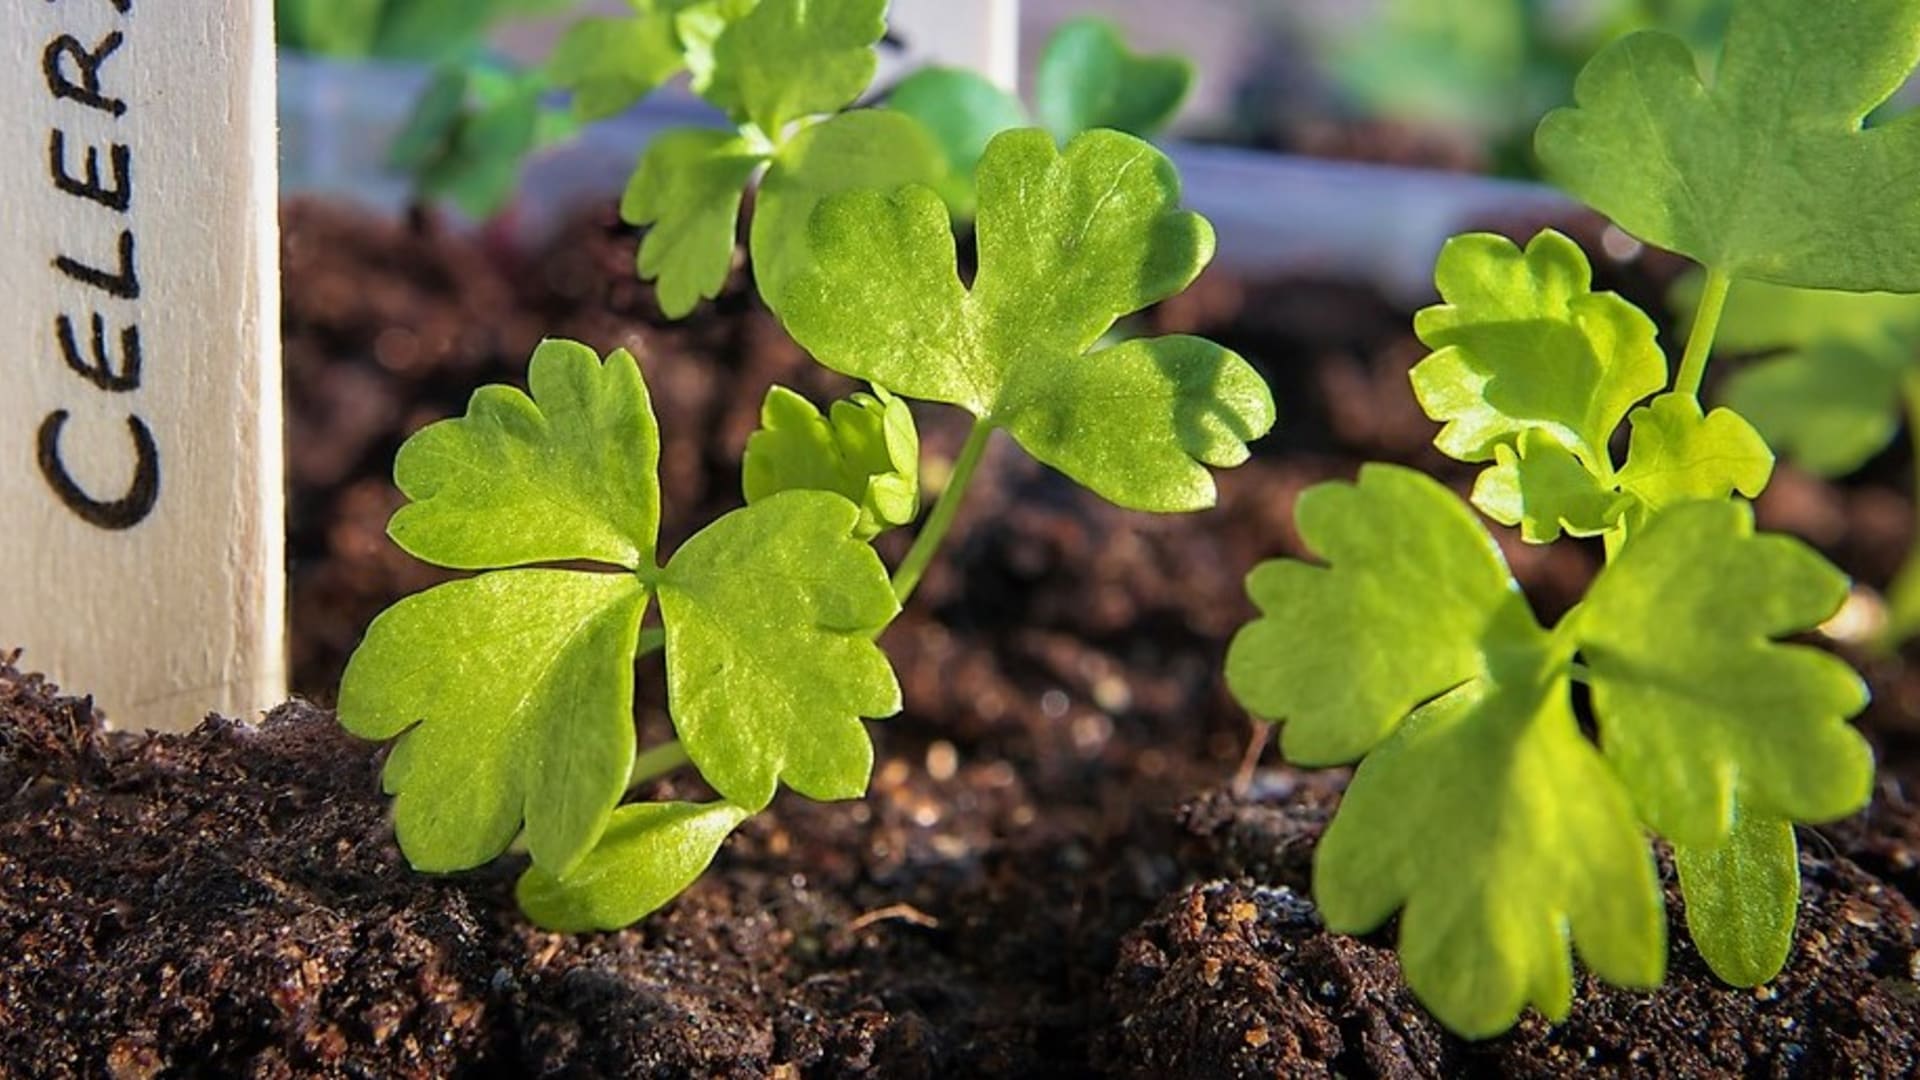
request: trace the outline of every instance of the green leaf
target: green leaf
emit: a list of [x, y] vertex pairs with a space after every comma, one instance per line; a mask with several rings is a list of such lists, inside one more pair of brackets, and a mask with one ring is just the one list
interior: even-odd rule
[[417, 100], [404, 125], [389, 149], [389, 163], [396, 169], [416, 173], [428, 167], [444, 152], [456, 136], [465, 108], [469, 76], [467, 68], [451, 65], [436, 71], [427, 88]]
[[1637, 497], [1646, 508], [1656, 512], [1689, 500], [1725, 500], [1735, 491], [1749, 499], [1757, 497], [1771, 479], [1774, 459], [1764, 440], [1740, 415], [1723, 407], [1703, 416], [1699, 400], [1690, 394], [1668, 393], [1633, 411], [1629, 418], [1632, 431], [1627, 461], [1618, 476], [1621, 489]]
[[1507, 683], [1474, 682], [1421, 709], [1361, 764], [1316, 853], [1314, 895], [1330, 930], [1353, 933], [1371, 932], [1402, 907], [1398, 947], [1408, 985], [1445, 1025], [1469, 1039], [1506, 1031], [1529, 1001], [1556, 1022], [1568, 1013], [1572, 982], [1569, 935], [1593, 973], [1617, 985], [1649, 989], [1663, 980], [1665, 955], [1663, 903], [1649, 849], [1619, 784], [1579, 730], [1569, 706], [1564, 674]]
[[1616, 294], [1591, 292], [1591, 268], [1577, 244], [1550, 229], [1537, 235], [1523, 251], [1502, 236], [1472, 233], [1450, 239], [1438, 259], [1435, 279], [1445, 303], [1419, 312], [1415, 324], [1417, 334], [1434, 352], [1412, 370], [1413, 387], [1425, 412], [1444, 426], [1435, 444], [1450, 457], [1470, 462], [1494, 459], [1496, 445], [1510, 444], [1528, 429], [1546, 430], [1597, 474], [1608, 476], [1607, 442], [1633, 403], [1662, 388], [1667, 365], [1650, 319]]
[[396, 460], [396, 482], [411, 502], [396, 513], [388, 531], [401, 547], [422, 560], [453, 568], [478, 569], [570, 560], [593, 560], [632, 569], [652, 566], [660, 509], [657, 476], [659, 442], [648, 393], [636, 362], [622, 349], [603, 364], [591, 349], [573, 342], [550, 340], [539, 346], [528, 367], [532, 398], [510, 387], [488, 386], [474, 393], [467, 415], [428, 426], [407, 441]]
[[582, 120], [593, 121], [619, 114], [646, 97], [685, 66], [672, 16], [645, 15], [631, 18], [589, 18], [573, 24], [556, 45], [546, 67], [555, 86], [574, 92], [573, 110]]
[[540, 145], [551, 115], [539, 103], [547, 87], [541, 74], [501, 70], [484, 64], [472, 63], [444, 68], [431, 83], [390, 150], [390, 162], [413, 175], [418, 195], [423, 199], [452, 201], [467, 215], [481, 220], [494, 214], [509, 201], [518, 186], [526, 158]]
[[561, 878], [536, 863], [522, 875], [515, 895], [524, 913], [548, 930], [572, 933], [623, 928], [654, 912], [694, 882], [705, 870], [726, 838], [749, 814], [727, 802], [703, 804], [681, 803], [630, 804], [617, 810], [596, 848], [571, 873]]
[[690, 86], [696, 94], [707, 97], [713, 84], [716, 66], [715, 46], [731, 24], [745, 17], [756, 6], [757, 0], [706, 0], [699, 2], [673, 5], [676, 31], [690, 75]]
[[728, 25], [713, 45], [713, 69], [702, 96], [729, 112], [738, 123], [752, 123], [778, 144], [790, 122], [810, 116], [834, 112], [852, 102], [871, 83], [878, 61], [873, 47], [885, 32], [886, 0], [763, 0], [749, 13]]
[[[1839, 341], [1862, 345], [1904, 349], [1909, 357], [1920, 340], [1920, 296], [1889, 293], [1854, 293], [1790, 287], [1755, 281], [1734, 282], [1714, 339], [1718, 353], [1745, 353], [1808, 347], [1820, 342]], [[1684, 313], [1697, 311], [1705, 275], [1695, 272], [1678, 281], [1670, 293], [1671, 307]]]
[[1870, 749], [1844, 720], [1863, 709], [1867, 697], [1861, 680], [1844, 662], [1821, 650], [1772, 640], [1811, 629], [1833, 614], [1847, 594], [1847, 579], [1804, 544], [1784, 536], [1753, 534], [1751, 508], [1735, 502], [1689, 502], [1659, 514], [1599, 576], [1577, 614], [1578, 643], [1587, 662], [1603, 746], [1648, 824], [1678, 844], [1702, 849], [1717, 847], [1732, 825], [1735, 798], [1757, 816], [1821, 823], [1853, 813], [1869, 799], [1873, 769]]
[[402, 850], [414, 868], [430, 872], [456, 871], [484, 864], [503, 852], [524, 824], [528, 848], [536, 863], [560, 875], [572, 870], [593, 847], [623, 793], [634, 750], [632, 664], [648, 590], [634, 575], [515, 569], [449, 583], [402, 600], [376, 619], [350, 661], [341, 686], [339, 715], [342, 725], [361, 738], [398, 740], [384, 769], [385, 788], [395, 798], [394, 827]]
[[1790, 954], [1799, 895], [1798, 864], [1793, 826], [1785, 820], [1748, 813], [1743, 808], [1735, 817], [1730, 833], [1719, 845], [1703, 850], [1676, 844], [1675, 859], [1685, 903], [1689, 934], [1715, 975], [1737, 987], [1759, 986], [1780, 974]]
[[839, 493], [861, 509], [854, 536], [865, 541], [888, 529], [912, 522], [919, 508], [919, 438], [913, 419], [905, 402], [876, 387], [875, 394], [860, 393], [833, 403], [830, 420], [799, 394], [780, 386], [771, 387], [761, 409], [761, 428], [748, 439], [743, 465], [744, 494], [750, 504], [791, 489]]
[[1173, 512], [1210, 506], [1216, 494], [1205, 464], [1234, 464], [1273, 422], [1272, 396], [1255, 371], [1235, 354], [1194, 339], [1172, 338], [1095, 348], [1117, 319], [1182, 290], [1212, 255], [1213, 233], [1202, 217], [1177, 210], [1178, 180], [1170, 162], [1150, 145], [1116, 132], [1093, 132], [1076, 139], [1062, 154], [1043, 131], [1004, 132], [990, 143], [979, 170], [978, 271], [971, 291], [961, 282], [946, 205], [931, 190], [911, 186], [891, 196], [857, 191], [824, 199], [814, 214], [810, 233], [814, 262], [784, 289], [780, 311], [790, 331], [823, 365], [911, 398], [960, 405], [991, 426], [1006, 428], [1030, 453], [1123, 507]]
[[890, 716], [900, 708], [900, 691], [889, 664], [874, 639], [899, 611], [885, 568], [871, 547], [853, 537], [860, 511], [843, 497], [825, 492], [787, 491], [727, 515], [689, 540], [670, 560], [657, 585], [666, 629], [666, 660], [670, 708], [677, 733], [704, 778], [729, 801], [753, 811], [768, 805], [780, 780], [813, 799], [855, 798], [865, 792], [874, 752], [859, 718]]
[[1328, 564], [1324, 568], [1286, 559], [1261, 564], [1248, 579], [1248, 590], [1262, 616], [1236, 634], [1227, 656], [1226, 678], [1235, 696], [1259, 717], [1286, 721], [1281, 742], [1288, 761], [1312, 767], [1353, 761], [1380, 743], [1416, 708], [1484, 674], [1488, 655], [1523, 645], [1538, 633], [1496, 547], [1469, 509], [1438, 483], [1407, 468], [1368, 464], [1355, 484], [1322, 484], [1303, 493], [1296, 506], [1296, 524], [1307, 547]]
[[745, 185], [766, 159], [742, 138], [729, 132], [688, 129], [668, 132], [653, 140], [631, 179], [621, 203], [621, 217], [632, 225], [650, 227], [639, 248], [636, 267], [642, 280], [657, 280], [659, 306], [671, 319], [686, 316], [704, 298], [716, 297], [725, 282], [733, 260], [738, 216]]
[[[1857, 294], [1798, 289], [1753, 282], [1735, 284], [1715, 342], [1721, 352], [1785, 351], [1739, 368], [1725, 381], [1725, 403], [1748, 419], [1770, 444], [1801, 466], [1825, 476], [1840, 476], [1857, 470], [1892, 441], [1900, 427], [1903, 383], [1920, 367], [1920, 297], [1879, 293]], [[1675, 288], [1675, 300], [1684, 302], [1698, 287], [1691, 281]]]
[[884, 110], [860, 109], [846, 112], [800, 130], [777, 151], [756, 199], [750, 242], [755, 278], [761, 296], [776, 313], [782, 310], [782, 296], [791, 279], [811, 265], [809, 230], [810, 217], [822, 199], [844, 192], [862, 190], [889, 192], [909, 184], [937, 185], [943, 178], [941, 154], [924, 129], [905, 116]]
[[1192, 64], [1178, 56], [1141, 56], [1130, 51], [1114, 26], [1102, 19], [1087, 17], [1065, 22], [1050, 38], [1040, 60], [1035, 87], [1036, 110], [1041, 123], [1062, 143], [1095, 128], [1108, 128], [1143, 137], [1153, 134], [1171, 118], [1186, 95], [1193, 77]]
[[1904, 83], [1920, 57], [1920, 7], [1909, 0], [1855, 0], [1842, 4], [1809, 4], [1801, 0], [1743, 0], [1735, 7], [1715, 79], [1704, 85], [1688, 45], [1665, 32], [1636, 33], [1607, 48], [1588, 65], [1576, 83], [1576, 107], [1554, 111], [1542, 123], [1535, 141], [1545, 168], [1562, 186], [1640, 238], [1732, 276], [1800, 286], [1858, 291], [1920, 291], [1920, 204], [1908, 197], [1920, 144], [1920, 126], [1904, 119], [1863, 130], [1863, 119]]
[[888, 108], [914, 118], [932, 137], [944, 157], [948, 175], [940, 189], [957, 216], [971, 218], [978, 202], [972, 178], [989, 141], [1000, 132], [1028, 125], [1027, 111], [1018, 98], [976, 72], [960, 68], [924, 67], [895, 86], [887, 101]]
[[1901, 386], [1915, 368], [1913, 353], [1868, 348], [1832, 339], [1801, 350], [1750, 364], [1731, 374], [1723, 391], [1728, 406], [1750, 420], [1767, 441], [1801, 466], [1823, 476], [1836, 477], [1856, 471], [1893, 441], [1900, 429]]
[[1507, 525], [1521, 527], [1524, 541], [1537, 544], [1551, 543], [1564, 532], [1581, 538], [1609, 532], [1635, 501], [1615, 487], [1606, 484], [1545, 429], [1535, 428], [1523, 432], [1515, 445], [1496, 445], [1496, 464], [1480, 474], [1473, 489], [1472, 502], [1493, 519]]

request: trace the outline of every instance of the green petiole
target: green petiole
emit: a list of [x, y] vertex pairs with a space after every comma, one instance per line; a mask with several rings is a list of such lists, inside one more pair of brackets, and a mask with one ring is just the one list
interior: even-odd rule
[[896, 598], [904, 606], [916, 588], [952, 525], [969, 486], [986, 450], [993, 428], [983, 421], [976, 420], [954, 464], [949, 480], [909, 551], [893, 575], [892, 584]]

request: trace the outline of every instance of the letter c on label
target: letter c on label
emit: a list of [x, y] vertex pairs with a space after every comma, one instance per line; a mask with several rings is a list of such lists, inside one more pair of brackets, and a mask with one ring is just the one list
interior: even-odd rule
[[128, 417], [128, 424], [136, 454], [134, 478], [127, 494], [122, 498], [103, 502], [90, 497], [70, 476], [60, 456], [59, 439], [69, 415], [67, 410], [58, 410], [48, 415], [38, 430], [38, 466], [62, 504], [93, 526], [112, 531], [126, 530], [142, 522], [156, 506], [159, 490], [159, 470], [157, 445], [148, 426], [137, 416]]

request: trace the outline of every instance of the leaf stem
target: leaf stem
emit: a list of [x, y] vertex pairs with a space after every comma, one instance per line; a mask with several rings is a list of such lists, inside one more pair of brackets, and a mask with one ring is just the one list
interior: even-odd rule
[[638, 637], [636, 657], [643, 657], [664, 648], [665, 642], [665, 632], [663, 627], [646, 627], [641, 630]]
[[1708, 272], [1700, 303], [1695, 315], [1679, 371], [1674, 384], [1675, 391], [1698, 399], [1706, 368], [1732, 283], [1732, 276], [1716, 269]]
[[675, 740], [648, 749], [637, 754], [631, 767], [627, 786], [629, 790], [690, 764], [690, 758], [680, 741]]
[[955, 462], [946, 486], [907, 554], [893, 575], [892, 584], [897, 599], [903, 607], [916, 588], [953, 523], [961, 503], [987, 447], [993, 427], [977, 418]]

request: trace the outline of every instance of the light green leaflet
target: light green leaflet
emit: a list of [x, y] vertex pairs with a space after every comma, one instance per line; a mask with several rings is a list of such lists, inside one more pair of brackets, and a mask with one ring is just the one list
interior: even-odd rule
[[[1749, 509], [1731, 501], [1689, 501], [1660, 512], [1600, 575], [1587, 599], [1550, 635], [1535, 623], [1490, 539], [1465, 506], [1437, 482], [1397, 466], [1365, 466], [1357, 484], [1320, 485], [1299, 499], [1299, 532], [1327, 567], [1278, 560], [1255, 569], [1248, 589], [1263, 615], [1234, 638], [1226, 664], [1229, 687], [1255, 715], [1282, 721], [1287, 756], [1314, 765], [1365, 758], [1317, 857], [1315, 894], [1331, 927], [1366, 932], [1402, 909], [1400, 949], [1411, 987], [1448, 1027], [1474, 1036], [1502, 1031], [1529, 1001], [1553, 1019], [1566, 1013], [1570, 981], [1564, 924], [1585, 963], [1605, 979], [1636, 987], [1660, 981], [1663, 952], [1659, 894], [1636, 818], [1721, 865], [1694, 869], [1701, 904], [1723, 917], [1728, 880], [1770, 882], [1779, 870], [1762, 841], [1721, 852], [1734, 827], [1734, 799], [1757, 820], [1830, 821], [1865, 804], [1873, 772], [1864, 741], [1842, 721], [1865, 704], [1859, 679], [1834, 656], [1773, 640], [1815, 626], [1838, 606], [1845, 581], [1807, 547], [1783, 537], [1753, 535]], [[1571, 713], [1571, 663], [1586, 664], [1602, 751], [1581, 735]], [[1715, 954], [1731, 971], [1750, 970], [1767, 958], [1744, 938]], [[1758, 913], [1741, 928], [1765, 930], [1778, 910]]]
[[920, 123], [939, 147], [948, 168], [940, 189], [957, 216], [972, 218], [978, 200], [973, 184], [974, 173], [989, 141], [1000, 132], [1028, 125], [1027, 110], [1018, 98], [974, 71], [959, 68], [927, 67], [913, 73], [898, 84], [887, 98], [887, 108], [908, 115]]
[[661, 309], [671, 318], [683, 317], [722, 288], [733, 261], [738, 215], [746, 185], [765, 167], [750, 238], [756, 283], [763, 298], [777, 311], [786, 282], [807, 260], [807, 221], [819, 199], [844, 190], [890, 190], [906, 183], [940, 183], [944, 166], [939, 148], [925, 130], [906, 116], [880, 110], [854, 110], [801, 126], [797, 122], [844, 108], [864, 90], [876, 63], [873, 47], [884, 31], [884, 0], [831, 4], [794, 0], [764, 0], [750, 8], [724, 3], [696, 4], [679, 12], [675, 21], [699, 90], [749, 128], [739, 134], [701, 130], [672, 131], [650, 144], [622, 199], [622, 217], [631, 224], [651, 227], [640, 248], [637, 269], [643, 280], [658, 280]]
[[1566, 236], [1548, 229], [1535, 236], [1524, 251], [1503, 236], [1471, 233], [1449, 239], [1437, 261], [1435, 278], [1443, 303], [1417, 313], [1415, 332], [1435, 353], [1415, 367], [1411, 375], [1416, 396], [1429, 416], [1444, 425], [1435, 445], [1450, 456], [1468, 462], [1493, 459], [1495, 447], [1533, 428], [1547, 432], [1594, 470], [1604, 461], [1609, 437], [1633, 404], [1666, 384], [1666, 363], [1651, 320], [1616, 294], [1591, 291], [1591, 268], [1583, 252]]
[[751, 123], [777, 144], [792, 121], [838, 110], [858, 96], [872, 80], [878, 60], [872, 47], [884, 35], [886, 0], [762, 0], [752, 10], [728, 25], [713, 46], [714, 69], [702, 94], [709, 102], [729, 111], [736, 123]]
[[[885, 569], [870, 548], [852, 535], [860, 511], [827, 491], [789, 491], [727, 515], [688, 541], [663, 567], [656, 566], [658, 436], [645, 385], [633, 357], [617, 351], [604, 363], [586, 346], [557, 341], [543, 344], [528, 369], [532, 398], [499, 386], [478, 391], [466, 416], [426, 427], [403, 447], [395, 474], [411, 503], [396, 514], [390, 530], [407, 551], [442, 566], [489, 571], [403, 600], [378, 618], [350, 662], [341, 690], [340, 721], [363, 738], [398, 739], [384, 779], [396, 799], [396, 833], [409, 860], [422, 869], [453, 870], [482, 864], [502, 852], [524, 824], [528, 850], [543, 872], [564, 878], [589, 856], [622, 796], [633, 757], [632, 665], [649, 597], [658, 595], [664, 621], [671, 714], [688, 754], [714, 788], [746, 812], [764, 807], [782, 778], [815, 798], [850, 797], [864, 790], [873, 752], [858, 718], [897, 712], [899, 688], [873, 639], [898, 611]], [[579, 560], [607, 570], [493, 569]]]
[[[1665, 394], [1636, 409], [1634, 403], [1665, 385], [1666, 365], [1650, 319], [1617, 295], [1591, 291], [1591, 268], [1576, 244], [1549, 230], [1536, 236], [1523, 251], [1503, 237], [1480, 233], [1453, 238], [1444, 249], [1435, 274], [1444, 303], [1418, 313], [1415, 331], [1435, 352], [1412, 370], [1413, 386], [1424, 411], [1443, 426], [1435, 445], [1460, 461], [1493, 461], [1476, 482], [1472, 501], [1497, 522], [1519, 526], [1528, 542], [1549, 543], [1562, 533], [1590, 536], [1644, 524], [1652, 513], [1682, 501], [1758, 495], [1772, 475], [1772, 454], [1742, 418], [1725, 408], [1703, 415], [1691, 395]], [[1624, 416], [1633, 428], [1626, 465], [1616, 469], [1608, 446]]]
[[1847, 594], [1846, 578], [1802, 542], [1780, 535], [1754, 535], [1750, 508], [1733, 502], [1698, 502], [1675, 507], [1659, 515], [1604, 571], [1573, 616], [1606, 749], [1648, 825], [1680, 845], [1715, 847], [1731, 826], [1735, 799], [1757, 814], [1811, 822], [1834, 820], [1863, 806], [1871, 792], [1872, 754], [1861, 736], [1843, 721], [1866, 706], [1866, 689], [1852, 669], [1828, 652], [1769, 640], [1813, 628], [1833, 614]]
[[591, 121], [619, 114], [647, 96], [686, 66], [672, 13], [648, 12], [625, 18], [588, 18], [574, 24], [555, 46], [546, 66], [554, 86], [574, 92], [573, 110], [582, 120]]
[[616, 811], [599, 845], [564, 879], [535, 864], [526, 870], [515, 893], [524, 912], [543, 928], [564, 932], [619, 929], [628, 926], [665, 904], [700, 876], [732, 830], [748, 816], [746, 811], [725, 802], [707, 804], [669, 803], [627, 805]]
[[1863, 129], [1863, 119], [1902, 86], [1920, 58], [1920, 4], [1912, 0], [1849, 0], [1835, 4], [1799, 0], [1738, 0], [1712, 86], [1702, 84], [1692, 51], [1679, 39], [1661, 32], [1636, 33], [1607, 48], [1588, 65], [1576, 83], [1576, 107], [1550, 113], [1538, 130], [1537, 149], [1548, 172], [1559, 184], [1644, 241], [1681, 253], [1730, 277], [1853, 291], [1920, 291], [1920, 204], [1911, 197], [1920, 153], [1920, 127], [1908, 117]]
[[653, 141], [632, 177], [620, 204], [624, 221], [650, 227], [639, 247], [636, 269], [643, 280], [658, 280], [658, 300], [665, 314], [677, 318], [691, 312], [701, 299], [717, 296], [731, 267], [739, 212], [745, 185], [767, 160], [744, 139], [731, 132], [691, 129], [666, 132]]
[[1360, 766], [1316, 854], [1314, 895], [1327, 926], [1337, 932], [1368, 933], [1402, 908], [1398, 949], [1408, 986], [1449, 1028], [1471, 1039], [1506, 1031], [1530, 1002], [1552, 1021], [1566, 1017], [1573, 996], [1569, 937], [1590, 970], [1615, 985], [1652, 989], [1665, 977], [1665, 918], [1651, 854], [1620, 785], [1576, 725], [1562, 681], [1521, 679], [1515, 684], [1482, 681], [1469, 684], [1418, 711]]
[[748, 439], [743, 465], [743, 488], [749, 504], [788, 490], [818, 490], [839, 493], [861, 509], [854, 535], [865, 540], [913, 520], [919, 508], [919, 438], [907, 404], [877, 387], [874, 394], [860, 393], [834, 403], [827, 417], [800, 395], [783, 387], [771, 387], [762, 405], [761, 428]]
[[1200, 216], [1177, 210], [1178, 179], [1166, 157], [1141, 140], [1107, 130], [1083, 134], [1062, 153], [1044, 131], [1002, 133], [989, 146], [979, 169], [979, 269], [971, 290], [961, 283], [946, 206], [931, 189], [910, 186], [893, 195], [859, 191], [824, 199], [814, 214], [810, 237], [815, 263], [790, 282], [780, 313], [797, 340], [826, 366], [911, 398], [957, 404], [993, 427], [1004, 428], [1034, 456], [1123, 507], [1167, 512], [1203, 508], [1215, 501], [1214, 483], [1205, 466], [1229, 467], [1246, 460], [1247, 442], [1267, 432], [1275, 416], [1266, 382], [1238, 355], [1198, 338], [1176, 336], [1095, 347], [1117, 319], [1176, 293], [1190, 283], [1213, 253], [1213, 231]]
[[1717, 977], [1735, 986], [1758, 986], [1779, 974], [1790, 955], [1800, 890], [1796, 844], [1792, 824], [1781, 818], [1760, 816], [1738, 809], [1731, 832], [1718, 846], [1704, 849], [1675, 845], [1675, 861], [1685, 901], [1689, 935]]

